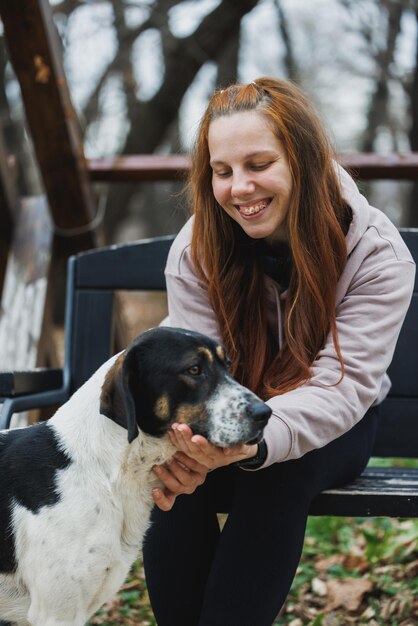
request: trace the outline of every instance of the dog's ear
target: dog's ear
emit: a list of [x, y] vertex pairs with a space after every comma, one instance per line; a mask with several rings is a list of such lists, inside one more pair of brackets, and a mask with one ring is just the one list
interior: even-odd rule
[[109, 370], [104, 381], [100, 398], [100, 413], [108, 417], [128, 430], [128, 440], [130, 444], [138, 435], [138, 429], [135, 405], [131, 391], [129, 382], [129, 367], [126, 361], [127, 354], [124, 351], [118, 358]]

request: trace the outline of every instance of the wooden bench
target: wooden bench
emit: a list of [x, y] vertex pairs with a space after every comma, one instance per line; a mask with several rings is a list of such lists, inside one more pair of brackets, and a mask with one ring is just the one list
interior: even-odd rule
[[[65, 364], [63, 370], [0, 373], [0, 401], [4, 402], [0, 418], [0, 428], [8, 427], [11, 412], [62, 403], [112, 354], [114, 333], [113, 314], [114, 293], [118, 290], [165, 290], [164, 267], [173, 237], [169, 236], [80, 253], [70, 259], [67, 292], [65, 351]], [[418, 458], [418, 295], [416, 282], [412, 303], [403, 327], [389, 372], [393, 385], [389, 397], [382, 403], [378, 436], [374, 452], [375, 457], [405, 457]], [[374, 467], [367, 468], [363, 475], [352, 484], [325, 492], [314, 500], [310, 513], [314, 515], [418, 517], [418, 468]], [[402, 230], [402, 235], [416, 261], [418, 261], [418, 230]]]

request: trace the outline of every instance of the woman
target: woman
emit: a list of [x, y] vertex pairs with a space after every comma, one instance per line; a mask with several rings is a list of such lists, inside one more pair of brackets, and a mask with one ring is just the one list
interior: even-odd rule
[[[151, 602], [159, 626], [270, 626], [288, 594], [300, 557], [310, 502], [321, 490], [352, 480], [361, 473], [370, 458], [378, 419], [376, 407], [387, 394], [390, 384], [386, 373], [411, 296], [415, 266], [394, 225], [379, 211], [370, 206], [347, 173], [337, 165], [315, 112], [300, 90], [287, 81], [262, 78], [248, 85], [234, 85], [213, 95], [201, 123], [192, 162], [190, 183], [193, 214], [171, 248], [166, 270], [170, 325], [203, 332], [224, 343], [232, 361], [232, 375], [270, 404], [273, 412], [260, 445], [245, 445], [227, 450], [217, 448], [182, 424], [173, 425], [172, 439], [179, 451], [171, 465], [154, 468], [166, 488], [154, 490], [154, 520], [144, 545], [144, 564]], [[216, 513], [230, 513], [221, 532]]]

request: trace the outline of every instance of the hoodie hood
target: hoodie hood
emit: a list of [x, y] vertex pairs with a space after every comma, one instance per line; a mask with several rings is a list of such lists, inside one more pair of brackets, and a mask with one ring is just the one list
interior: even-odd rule
[[336, 164], [337, 175], [339, 179], [343, 196], [345, 200], [352, 210], [352, 220], [346, 238], [348, 256], [352, 252], [365, 233], [369, 225], [370, 217], [370, 206], [367, 200], [359, 191], [355, 182], [351, 177], [340, 165]]

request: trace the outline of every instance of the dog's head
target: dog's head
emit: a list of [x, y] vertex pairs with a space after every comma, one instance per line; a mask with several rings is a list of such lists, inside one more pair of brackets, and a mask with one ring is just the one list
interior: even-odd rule
[[100, 412], [127, 429], [129, 443], [138, 435], [138, 429], [155, 437], [162, 437], [174, 422], [188, 424], [195, 434], [203, 435], [216, 445], [223, 447], [259, 441], [272, 410], [254, 394], [233, 380], [228, 371], [229, 363], [223, 347], [204, 335], [181, 329], [162, 327], [150, 330], [136, 338], [110, 369], [103, 384], [100, 402]]

